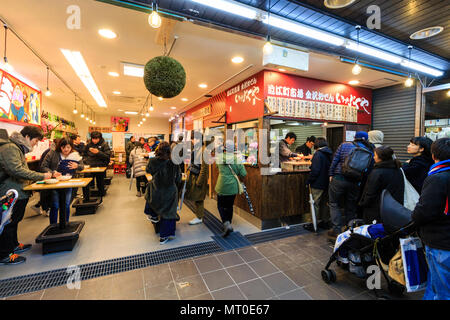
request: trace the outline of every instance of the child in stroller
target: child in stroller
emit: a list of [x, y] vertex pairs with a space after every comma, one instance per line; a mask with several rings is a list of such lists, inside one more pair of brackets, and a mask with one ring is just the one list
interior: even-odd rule
[[370, 265], [377, 265], [388, 283], [388, 288], [391, 293], [399, 295], [403, 293], [405, 287], [394, 280], [389, 278], [386, 269], [390, 261], [397, 251], [399, 247], [399, 239], [413, 232], [413, 226], [411, 220], [411, 212], [394, 200], [387, 190], [383, 190], [380, 212], [383, 223], [377, 223], [370, 225], [364, 225], [363, 219], [355, 219], [349, 222], [349, 230], [339, 235], [336, 240], [334, 251], [324, 269], [321, 273], [323, 280], [327, 283], [336, 282], [336, 274], [334, 270], [329, 269], [330, 265], [334, 262], [338, 265], [361, 278], [368, 278], [367, 270]]

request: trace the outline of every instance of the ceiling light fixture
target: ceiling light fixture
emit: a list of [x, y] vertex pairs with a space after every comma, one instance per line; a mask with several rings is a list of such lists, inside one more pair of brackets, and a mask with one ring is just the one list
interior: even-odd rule
[[432, 75], [436, 77], [441, 77], [444, 73], [445, 72], [436, 69], [425, 66], [421, 64], [406, 60], [402, 60], [401, 65], [410, 69], [412, 69], [425, 73]]
[[150, 113], [148, 112], [144, 115], [148, 118], [150, 115]]
[[185, 98], [180, 99], [185, 102], [188, 101], [188, 100], [189, 99]]
[[332, 9], [337, 9], [346, 7], [354, 3], [357, 0], [324, 0], [324, 3], [325, 7]]
[[48, 87], [49, 81], [49, 68], [47, 65], [47, 88], [45, 94], [48, 97], [52, 95], [51, 91], [49, 89], [49, 85]]
[[120, 91], [113, 91], [113, 94], [118, 95], [122, 94], [121, 93]]
[[[411, 76], [410, 70], [409, 70], [408, 71], [409, 75], [410, 76], [406, 79], [405, 84], [406, 87], [410, 87], [413, 86], [414, 82]], [[411, 58], [411, 54], [413, 47], [414, 46], [410, 46], [412, 45], [408, 46], [409, 53], [408, 64], [408, 70], [409, 69], [409, 62], [410, 64]]]
[[240, 16], [250, 19], [256, 19], [258, 16], [258, 12], [250, 7], [241, 5], [231, 1], [223, 0], [191, 0], [194, 2], [207, 6], [213, 7], [216, 9], [224, 11], [233, 13]]
[[90, 93], [100, 107], [107, 107], [106, 103], [101, 94], [83, 58], [82, 54], [78, 51], [72, 51], [65, 49], [60, 49], [63, 54], [70, 64], [78, 76]]
[[83, 113], [84, 109], [83, 106], [84, 108], [84, 103], [82, 103], [82, 108], [80, 117], [83, 118], [84, 118], [84, 111]]
[[156, 8], [154, 11], [154, 5], [152, 2], [152, 13], [149, 15], [148, 20], [149, 25], [154, 28], [159, 28], [161, 25], [162, 24], [162, 20], [158, 13], [158, 8], [156, 3]]
[[450, 90], [447, 91], [447, 96], [450, 97]]
[[348, 82], [350, 83], [348, 84], [352, 85], [356, 85], [360, 83], [358, 80], [352, 80]]
[[[362, 69], [358, 63], [358, 56], [356, 56], [354, 66], [352, 69], [352, 73], [355, 75], [359, 75], [361, 73]], [[354, 27], [357, 31], [357, 50], [355, 51], [359, 51], [360, 39], [360, 32], [361, 26], [358, 25]]]
[[141, 120], [145, 122], [146, 120], [146, 118], [141, 118], [143, 119]]
[[116, 72], [108, 72], [109, 75], [113, 77], [119, 77], [119, 74]]
[[113, 39], [117, 37], [116, 33], [109, 29], [101, 29], [97, 32], [103, 37], [109, 39]]
[[142, 65], [127, 63], [122, 62], [123, 68], [123, 74], [129, 76], [139, 77], [143, 77], [144, 73], [144, 66]]
[[444, 28], [441, 26], [432, 26], [434, 27], [429, 27], [418, 31], [413, 33], [410, 37], [410, 39], [417, 40], [429, 38], [434, 36], [442, 32]]
[[76, 103], [77, 102], [76, 95], [73, 97], [75, 97], [74, 102], [75, 100], [74, 107], [73, 113], [76, 114], [78, 113]]
[[175, 110], [176, 108], [177, 107], [174, 106], [170, 107], [170, 108]]
[[277, 69], [281, 72], [285, 72], [286, 70], [282, 68]]
[[163, 101], [163, 97], [158, 97], [158, 100]]
[[139, 112], [131, 111], [126, 111], [123, 113], [133, 115], [137, 115], [138, 113]]
[[6, 24], [4, 24], [5, 35], [4, 48], [4, 59], [3, 57], [4, 62], [4, 66], [5, 70], [9, 72], [13, 71], [14, 68], [8, 63], [7, 54], [7, 32], [8, 28]]
[[234, 63], [238, 64], [243, 62], [244, 60], [242, 57], [238, 56], [234, 57], [233, 57], [231, 61]]
[[152, 106], [150, 106], [149, 110], [152, 111], [154, 110], [154, 107]]
[[267, 34], [266, 41], [263, 47], [263, 53], [266, 55], [270, 55], [273, 51], [273, 47], [271, 43], [270, 30], [270, 15], [271, 5], [271, 1], [269, 0], [267, 12]]
[[198, 85], [199, 87], [205, 89], [203, 88], [207, 88], [207, 84], [202, 83]]

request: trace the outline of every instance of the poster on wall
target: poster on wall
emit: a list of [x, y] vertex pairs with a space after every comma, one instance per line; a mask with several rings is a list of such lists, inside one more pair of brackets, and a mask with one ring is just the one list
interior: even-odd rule
[[117, 117], [113, 116], [112, 118], [111, 116], [111, 131], [116, 132], [128, 132], [129, 124], [130, 119], [126, 117]]
[[23, 124], [21, 123], [40, 125], [41, 121], [41, 108], [42, 100], [41, 91], [18, 79], [2, 69], [0, 69], [0, 121], [5, 121], [19, 124]]

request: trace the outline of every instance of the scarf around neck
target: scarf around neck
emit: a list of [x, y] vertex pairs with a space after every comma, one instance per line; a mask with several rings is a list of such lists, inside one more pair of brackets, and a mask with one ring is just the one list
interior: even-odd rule
[[450, 170], [450, 160], [446, 160], [436, 163], [430, 167], [430, 172], [429, 170], [428, 176], [430, 176], [437, 173]]

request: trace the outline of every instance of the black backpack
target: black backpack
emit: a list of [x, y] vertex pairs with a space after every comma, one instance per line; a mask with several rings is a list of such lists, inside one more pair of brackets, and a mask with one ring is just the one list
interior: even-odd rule
[[342, 166], [342, 172], [343, 176], [349, 180], [354, 181], [361, 181], [364, 175], [368, 170], [373, 158], [373, 153], [365, 148], [360, 147], [359, 145], [354, 142], [355, 147], [346, 158]]

